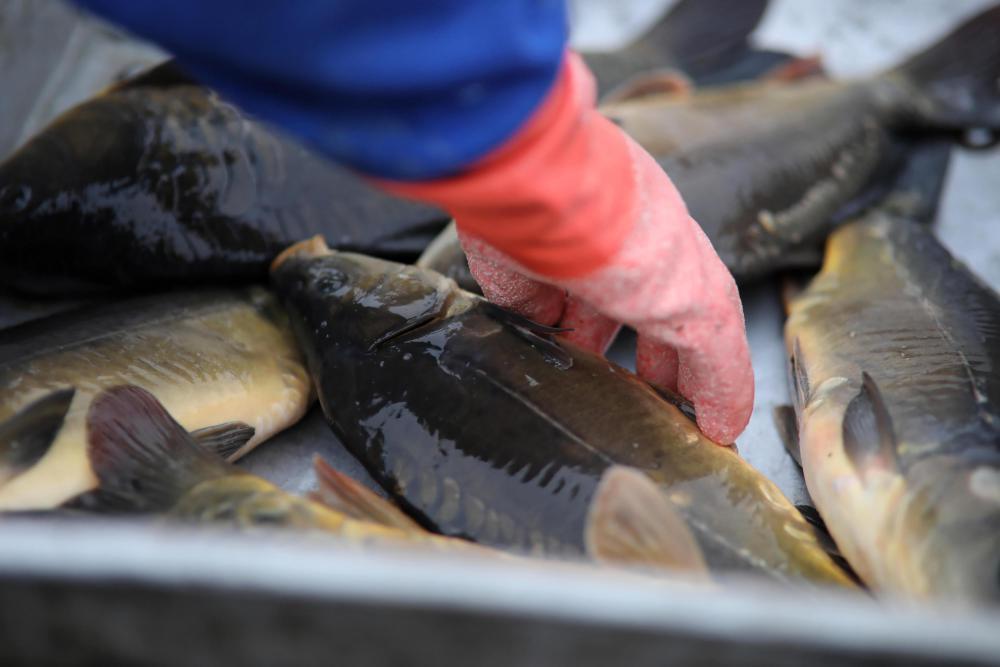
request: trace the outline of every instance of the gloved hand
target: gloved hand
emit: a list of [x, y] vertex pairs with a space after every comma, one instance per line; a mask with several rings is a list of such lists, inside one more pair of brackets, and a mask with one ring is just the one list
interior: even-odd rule
[[746, 426], [753, 406], [753, 378], [742, 310], [735, 283], [701, 229], [689, 215], [680, 196], [659, 165], [645, 151], [596, 111], [593, 79], [580, 59], [569, 53], [558, 81], [542, 106], [513, 139], [461, 176], [417, 184], [389, 184], [398, 193], [438, 203], [453, 212], [472, 272], [488, 299], [541, 323], [574, 329], [566, 337], [592, 350], [603, 352], [623, 322], [638, 331], [637, 372], [652, 384], [679, 392], [694, 404], [699, 427], [712, 440], [729, 444]]

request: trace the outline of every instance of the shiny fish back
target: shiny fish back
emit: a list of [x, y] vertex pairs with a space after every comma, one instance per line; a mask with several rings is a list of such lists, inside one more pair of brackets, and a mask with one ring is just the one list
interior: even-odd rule
[[408, 258], [415, 257], [449, 219], [438, 210], [379, 193], [356, 176], [253, 121], [212, 92], [187, 80], [170, 66], [160, 66], [65, 113], [0, 165], [0, 282], [30, 293], [77, 293], [113, 287], [148, 287], [262, 279], [272, 256], [297, 239], [319, 233], [337, 246]]
[[[710, 568], [758, 571], [778, 579], [845, 584], [847, 580], [819, 547], [810, 529], [780, 491], [731, 451], [708, 442], [689, 419], [629, 372], [552, 337], [556, 333], [456, 289], [452, 282], [433, 272], [328, 250], [313, 243], [288, 250], [273, 270], [274, 283], [287, 308], [317, 384], [321, 403], [335, 431], [382, 485], [424, 523], [444, 533], [519, 551], [559, 557], [587, 555], [593, 504], [606, 473], [619, 466], [635, 469], [662, 488], [664, 505], [682, 518]], [[631, 558], [646, 560], [638, 549]]]

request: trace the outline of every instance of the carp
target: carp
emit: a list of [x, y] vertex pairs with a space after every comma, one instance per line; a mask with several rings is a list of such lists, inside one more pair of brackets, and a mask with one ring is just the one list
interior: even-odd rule
[[0, 283], [32, 294], [77, 294], [116, 288], [173, 287], [211, 282], [251, 282], [266, 278], [268, 264], [281, 249], [301, 238], [319, 233], [335, 246], [408, 260], [416, 257], [450, 218], [440, 210], [383, 194], [352, 173], [259, 124], [167, 62], [64, 113], [0, 164]]
[[585, 556], [695, 571], [700, 569], [758, 571], [781, 580], [850, 586], [850, 581], [821, 548], [810, 526], [775, 486], [730, 449], [710, 443], [681, 411], [628, 371], [553, 337], [557, 331], [525, 320], [457, 288], [454, 282], [434, 272], [359, 255], [331, 251], [317, 238], [290, 248], [275, 261], [271, 281], [287, 310], [318, 390], [321, 406], [339, 439], [364, 463], [372, 476], [423, 524], [447, 535], [465, 537], [487, 545], [557, 557]]

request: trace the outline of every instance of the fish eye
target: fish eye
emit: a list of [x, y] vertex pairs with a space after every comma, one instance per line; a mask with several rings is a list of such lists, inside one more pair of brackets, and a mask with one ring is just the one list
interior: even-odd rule
[[15, 213], [23, 211], [30, 204], [32, 193], [30, 187], [22, 185], [8, 185], [0, 188], [0, 208]]
[[347, 275], [343, 272], [339, 270], [325, 267], [323, 271], [316, 277], [315, 284], [316, 289], [323, 293], [335, 292], [343, 288], [348, 281]]

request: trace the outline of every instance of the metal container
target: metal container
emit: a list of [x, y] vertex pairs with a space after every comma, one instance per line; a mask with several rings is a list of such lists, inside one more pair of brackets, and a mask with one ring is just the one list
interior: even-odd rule
[[[83, 521], [40, 516], [0, 519], [0, 664], [186, 664], [547, 665], [868, 665], [1000, 665], [1000, 611], [912, 606], [855, 593], [818, 593], [734, 580], [714, 587], [566, 564], [504, 560], [457, 560], [439, 555], [404, 552], [361, 553], [332, 540], [243, 536], [146, 523]], [[0, 68], [5, 100], [0, 136], [1, 156], [58, 113], [122, 75], [157, 61], [162, 55], [72, 11], [55, 0], [0, 0]], [[769, 418], [772, 406], [786, 401], [781, 316], [774, 285], [763, 285], [744, 295], [758, 383], [758, 400], [752, 424], [740, 441], [740, 451], [797, 502], [808, 501], [799, 472], [783, 450]], [[963, 221], [1000, 211], [1000, 196], [991, 185], [1000, 175], [996, 154], [957, 159], [942, 209], [942, 234], [947, 244], [996, 286], [1000, 283], [1000, 240], [963, 227]], [[246, 467], [296, 492], [312, 488], [311, 454], [318, 451], [354, 476], [365, 476], [314, 412], [301, 425], [249, 456]], [[771, 6], [792, 19], [770, 21], [769, 35], [801, 33], [804, 4], [788, 0]], [[858, 22], [837, 33], [822, 33], [830, 49], [850, 50], [876, 22]], [[915, 25], [934, 12], [908, 11]], [[0, 323], [5, 304], [24, 304], [0, 295]], [[970, 2], [955, 2], [957, 13], [967, 12]]]

